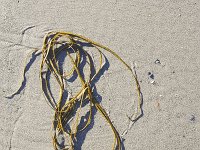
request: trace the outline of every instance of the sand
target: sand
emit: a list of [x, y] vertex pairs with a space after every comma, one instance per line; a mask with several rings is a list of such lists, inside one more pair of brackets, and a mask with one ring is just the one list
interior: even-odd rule
[[[51, 141], [51, 133], [50, 131], [53, 112], [46, 103], [40, 88], [39, 73], [40, 56], [34, 58], [32, 64], [27, 73], [27, 81], [25, 89], [20, 94], [11, 99], [4, 98], [12, 93], [19, 87], [25, 58], [32, 48], [41, 48], [43, 37], [48, 31], [55, 30], [63, 30], [81, 34], [107, 46], [112, 49], [122, 57], [128, 64], [135, 63], [138, 76], [140, 82], [144, 100], [143, 107], [144, 115], [138, 120], [124, 137], [124, 150], [198, 150], [200, 146], [200, 91], [199, 85], [200, 81], [200, 20], [200, 2], [196, 0], [122, 0], [98, 1], [70, 0], [66, 1], [60, 0], [37, 0], [33, 1], [21, 0], [1, 0], [0, 9], [0, 77], [1, 80], [0, 89], [1, 100], [0, 105], [0, 150], [48, 150], [53, 149]], [[110, 113], [110, 117], [121, 135], [128, 124], [126, 114], [131, 114], [131, 110], [134, 109], [134, 85], [131, 85], [129, 79], [130, 75], [116, 59], [108, 54], [108, 58], [110, 66], [99, 81], [97, 85], [99, 95], [102, 97], [101, 104]], [[78, 149], [104, 150], [111, 149], [113, 138], [112, 133], [98, 113], [94, 117], [94, 122], [89, 131], [83, 133]]]

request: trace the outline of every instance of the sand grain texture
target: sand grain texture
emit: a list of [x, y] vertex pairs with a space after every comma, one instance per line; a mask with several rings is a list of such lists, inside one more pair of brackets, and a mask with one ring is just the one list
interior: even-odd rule
[[[53, 112], [46, 103], [40, 89], [39, 72], [40, 56], [36, 57], [27, 73], [27, 82], [25, 90], [12, 99], [6, 99], [5, 97], [13, 92], [18, 88], [25, 58], [32, 48], [41, 48], [43, 37], [49, 30], [63, 30], [81, 34], [107, 46], [117, 52], [129, 65], [134, 61], [136, 65], [136, 69], [141, 85], [144, 101], [143, 108], [144, 112], [144, 116], [138, 120], [129, 132], [125, 136], [124, 146], [126, 150], [198, 150], [200, 146], [200, 103], [199, 99], [200, 67], [200, 2], [197, 0], [132, 0], [122, 0], [98, 1], [92, 0], [88, 1], [78, 0], [60, 1], [62, 0], [37, 0], [33, 1], [21, 0], [1, 0], [0, 11], [0, 77], [1, 81], [0, 90], [1, 99], [0, 104], [0, 150], [47, 150], [52, 149], [50, 129]], [[102, 105], [110, 112], [110, 116], [121, 135], [127, 124], [126, 114], [130, 114], [130, 112], [133, 107], [133, 96], [131, 89], [135, 87], [129, 84], [129, 75], [128, 71], [124, 71], [123, 67], [115, 58], [108, 54], [108, 58], [110, 66], [99, 81], [97, 85], [98, 94], [102, 97]], [[83, 141], [80, 143], [81, 149], [94, 149], [98, 150], [102, 149], [109, 150], [113, 141], [112, 133], [106, 125], [102, 117], [97, 113], [94, 118], [94, 123], [89, 131], [81, 137]], [[161, 63], [154, 63], [158, 58]], [[149, 72], [153, 74], [153, 78], [149, 76]]]

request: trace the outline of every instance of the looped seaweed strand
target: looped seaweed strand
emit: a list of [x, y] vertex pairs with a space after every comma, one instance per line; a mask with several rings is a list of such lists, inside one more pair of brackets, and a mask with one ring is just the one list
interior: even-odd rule
[[[94, 88], [94, 82], [95, 77], [99, 75], [103, 66], [103, 50], [110, 53], [122, 63], [131, 74], [132, 78], [136, 85], [136, 91], [138, 96], [137, 109], [130, 118], [133, 122], [137, 119], [141, 112], [141, 95], [140, 86], [135, 73], [127, 63], [113, 51], [110, 49], [81, 35], [76, 34], [69, 32], [49, 32], [44, 38], [42, 50], [42, 59], [40, 67], [40, 74], [41, 86], [42, 92], [48, 104], [54, 111], [54, 115], [52, 123], [52, 136], [53, 146], [55, 150], [61, 149], [66, 150], [72, 150], [76, 149], [77, 138], [77, 134], [82, 132], [91, 124], [91, 120], [93, 113], [92, 109], [95, 108], [103, 117], [111, 128], [114, 135], [114, 140], [112, 148], [114, 150], [120, 150], [122, 149], [120, 136], [103, 107], [99, 103], [96, 99], [93, 92]], [[77, 74], [77, 78], [80, 83], [80, 90], [75, 93], [68, 96], [66, 99], [63, 93], [69, 90], [66, 86], [65, 82], [75, 74]], [[81, 46], [80, 42], [84, 42], [90, 45], [98, 52], [99, 56], [99, 66], [96, 68], [94, 61], [90, 55], [90, 53]], [[54, 77], [59, 86], [59, 96], [56, 100], [51, 92], [50, 87], [50, 74]], [[63, 50], [66, 52], [66, 56], [70, 61], [67, 67], [68, 71], [64, 72], [59, 63], [59, 56]], [[89, 114], [85, 121], [83, 126], [79, 128], [82, 107], [86, 105], [90, 106], [89, 107]], [[86, 61], [89, 65], [89, 75], [86, 77], [83, 70], [81, 73], [81, 57], [82, 59], [84, 54]], [[22, 87], [25, 77], [25, 67], [24, 69], [23, 80], [21, 85]], [[19, 93], [21, 87], [20, 87], [18, 91], [12, 95], [12, 97], [18, 93]], [[64, 142], [60, 141], [60, 137], [64, 137]], [[75, 56], [75, 59], [72, 54], [72, 52]], [[71, 64], [71, 68], [69, 67]]]

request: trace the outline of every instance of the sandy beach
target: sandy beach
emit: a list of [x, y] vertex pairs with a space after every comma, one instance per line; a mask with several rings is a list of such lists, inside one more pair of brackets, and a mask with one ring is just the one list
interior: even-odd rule
[[[28, 62], [30, 66], [27, 71], [25, 88], [17, 95], [11, 99], [5, 98], [14, 92], [19, 88], [24, 66], [26, 63], [26, 58], [33, 48], [41, 49], [44, 35], [50, 31], [64, 31], [76, 33], [85, 36], [110, 48], [122, 57], [125, 62], [130, 65], [134, 63], [143, 96], [143, 115], [123, 137], [123, 149], [128, 150], [200, 150], [200, 85], [200, 0], [113, 0], [107, 1], [103, 0], [99, 1], [91, 0], [87, 1], [81, 0], [70, 0], [66, 1], [56, 0], [37, 0], [33, 1], [23, 0], [0, 0], [0, 77], [1, 81], [0, 86], [0, 150], [53, 150], [51, 132], [51, 128], [54, 111], [47, 104], [41, 90], [39, 76], [39, 71], [41, 59], [41, 55], [34, 57], [29, 57]], [[109, 63], [109, 67], [103, 74], [96, 85], [98, 93], [101, 98], [101, 104], [108, 113], [113, 123], [121, 136], [129, 124], [127, 115], [131, 115], [135, 107], [137, 97], [134, 84], [130, 84], [130, 74], [117, 59], [107, 52], [105, 54]], [[94, 116], [93, 123], [89, 129], [79, 136], [80, 141], [76, 149], [86, 150], [111, 150], [113, 142], [113, 133], [98, 112]], [[57, 90], [55, 86], [51, 88]]]

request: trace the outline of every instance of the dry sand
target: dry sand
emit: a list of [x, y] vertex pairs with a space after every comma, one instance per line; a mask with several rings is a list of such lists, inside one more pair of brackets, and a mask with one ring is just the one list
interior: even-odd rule
[[[93, 0], [88, 1], [78, 0], [0, 0], [0, 77], [1, 81], [0, 90], [1, 99], [0, 104], [0, 150], [48, 150], [52, 149], [50, 130], [53, 112], [46, 103], [44, 98], [40, 89], [39, 72], [40, 56], [36, 58], [27, 74], [27, 83], [24, 91], [12, 99], [6, 99], [5, 97], [13, 92], [18, 88], [26, 55], [29, 53], [31, 48], [40, 48], [42, 43], [43, 37], [49, 30], [60, 30], [69, 31], [84, 35], [109, 47], [117, 53], [130, 65], [134, 60], [145, 103], [143, 104], [144, 116], [137, 121], [129, 132], [124, 137], [124, 146], [126, 150], [200, 150], [200, 90], [199, 86], [200, 80], [200, 1], [196, 0], [120, 0], [101, 1]], [[121, 134], [128, 124], [126, 114], [130, 114], [131, 110], [134, 106], [132, 90], [134, 86], [128, 84], [130, 74], [122, 69], [122, 65], [116, 61], [114, 57], [108, 55], [110, 66], [109, 70], [103, 75], [97, 86], [98, 93], [102, 96], [102, 105], [110, 112], [110, 116], [119, 132]], [[83, 134], [79, 149], [84, 149], [109, 150], [113, 141], [112, 133], [105, 124], [103, 118], [97, 113], [94, 119], [94, 123], [88, 132]]]

